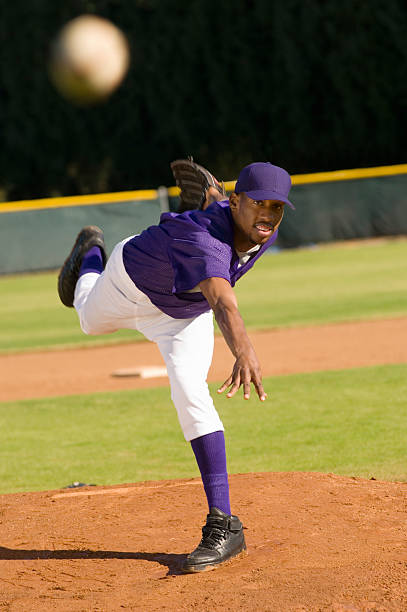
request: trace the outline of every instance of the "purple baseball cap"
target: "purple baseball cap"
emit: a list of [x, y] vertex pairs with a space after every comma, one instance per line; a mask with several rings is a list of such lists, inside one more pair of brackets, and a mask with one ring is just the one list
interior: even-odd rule
[[291, 178], [287, 171], [280, 167], [273, 165], [269, 162], [255, 162], [244, 167], [240, 173], [234, 189], [235, 193], [245, 192], [247, 196], [254, 200], [276, 200], [281, 201], [287, 204], [293, 209], [295, 209], [294, 205], [287, 199], [291, 188]]

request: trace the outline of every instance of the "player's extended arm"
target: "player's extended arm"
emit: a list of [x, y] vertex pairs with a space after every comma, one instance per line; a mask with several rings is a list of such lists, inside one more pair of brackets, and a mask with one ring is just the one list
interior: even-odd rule
[[213, 277], [202, 281], [199, 286], [212, 309], [220, 329], [231, 351], [236, 359], [231, 376], [225, 381], [217, 392], [222, 393], [227, 387], [231, 387], [226, 397], [232, 397], [243, 384], [244, 399], [250, 399], [250, 383], [252, 382], [261, 401], [267, 399], [262, 384], [261, 369], [253, 347], [248, 336], [241, 316], [238, 307], [236, 296], [229, 282], [222, 278]]

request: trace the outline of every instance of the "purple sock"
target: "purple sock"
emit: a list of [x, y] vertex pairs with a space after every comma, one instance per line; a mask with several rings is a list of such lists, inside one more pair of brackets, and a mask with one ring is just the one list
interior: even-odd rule
[[225, 441], [223, 431], [218, 431], [202, 436], [191, 441], [191, 445], [196, 458], [201, 475], [208, 502], [209, 510], [214, 506], [230, 516], [231, 512], [229, 494], [229, 488], [226, 461]]
[[99, 274], [103, 272], [104, 268], [102, 255], [100, 247], [94, 246], [84, 255], [82, 261], [79, 273], [79, 277], [85, 274], [90, 272], [99, 273]]

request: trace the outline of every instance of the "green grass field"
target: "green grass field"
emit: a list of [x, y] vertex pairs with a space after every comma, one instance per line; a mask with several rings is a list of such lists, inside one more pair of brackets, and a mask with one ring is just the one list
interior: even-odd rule
[[[407, 438], [406, 402], [407, 392], [407, 365], [401, 365], [276, 377], [264, 382], [270, 398], [262, 404], [254, 397], [246, 402], [239, 393], [233, 400], [220, 396], [215, 399], [226, 429], [230, 473], [258, 471], [317, 471], [381, 479], [407, 480], [405, 453]], [[184, 442], [167, 388], [152, 389], [5, 403], [0, 403], [0, 493], [63, 487], [76, 480], [100, 485], [171, 478], [194, 477], [199, 475], [190, 445]]]
[[310, 250], [290, 250], [257, 261], [255, 270], [244, 276], [237, 286], [239, 305], [248, 328], [263, 328], [293, 326], [399, 316], [407, 313], [406, 303], [407, 287], [407, 240], [389, 241], [364, 244], [327, 246]]
[[[273, 471], [316, 471], [405, 481], [407, 477], [405, 450], [407, 446], [407, 365], [399, 365], [278, 377], [264, 381], [270, 398], [264, 404], [253, 398], [247, 403], [239, 396], [231, 400], [218, 395], [216, 403], [226, 428], [230, 472]], [[190, 446], [184, 443], [167, 388], [15, 402], [0, 403], [0, 493], [63, 487], [74, 481], [105, 484], [197, 476], [198, 472]], [[283, 327], [406, 315], [407, 275], [407, 240], [390, 240], [343, 247], [338, 245], [308, 250], [286, 251], [264, 257], [236, 287], [240, 308], [249, 328]], [[55, 273], [0, 277], [0, 352], [132, 341], [139, 336], [130, 330], [94, 339], [84, 336], [80, 331], [75, 312], [62, 306], [57, 298]]]
[[[340, 246], [285, 251], [263, 257], [250, 272], [237, 283], [236, 290], [242, 315], [249, 328], [264, 328], [318, 324], [339, 321], [398, 316], [406, 313], [407, 277], [406, 271], [407, 251], [407, 240], [388, 240], [390, 241], [344, 248]], [[87, 337], [79, 329], [76, 313], [61, 304], [57, 295], [56, 284], [57, 272], [51, 273], [0, 277], [0, 353], [53, 347], [103, 344], [132, 341], [142, 337], [135, 332], [124, 330], [107, 336], [97, 337]]]

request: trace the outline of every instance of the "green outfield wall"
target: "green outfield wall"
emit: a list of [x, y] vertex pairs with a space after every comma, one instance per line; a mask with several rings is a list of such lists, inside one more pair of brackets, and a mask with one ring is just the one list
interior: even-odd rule
[[[78, 232], [84, 225], [95, 224], [103, 228], [109, 254], [115, 243], [127, 236], [138, 233], [148, 226], [158, 222], [162, 211], [177, 210], [178, 190], [174, 187], [152, 190], [14, 202], [0, 204], [0, 274], [6, 274], [59, 268], [66, 257]], [[393, 166], [349, 170], [293, 176], [293, 185], [290, 197], [296, 207], [295, 212], [287, 208], [280, 230], [277, 245], [281, 248], [290, 248], [331, 241], [382, 236], [407, 235], [407, 164]], [[234, 180], [225, 184], [228, 193], [234, 189]]]
[[[72, 247], [73, 242], [78, 232], [83, 226], [92, 224], [100, 226], [104, 230], [107, 250], [110, 253], [114, 245], [123, 238], [140, 232], [146, 227], [158, 222], [163, 207], [158, 196], [139, 199], [127, 199], [123, 201], [98, 202], [98, 196], [92, 196], [92, 203], [79, 198], [61, 202], [58, 198], [58, 205], [52, 206], [52, 201], [35, 204], [41, 208], [34, 208], [34, 201], [21, 203], [21, 207], [0, 205], [0, 274], [5, 274], [52, 269], [60, 267]], [[113, 198], [117, 194], [103, 194]]]
[[294, 185], [290, 196], [297, 209], [293, 211], [287, 208], [279, 233], [278, 246], [285, 248], [294, 247], [324, 242], [383, 236], [407, 235], [407, 174], [395, 176], [321, 183]]

